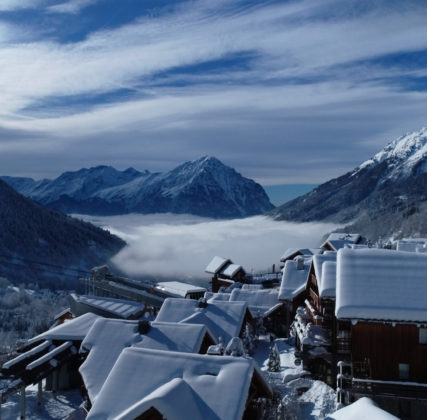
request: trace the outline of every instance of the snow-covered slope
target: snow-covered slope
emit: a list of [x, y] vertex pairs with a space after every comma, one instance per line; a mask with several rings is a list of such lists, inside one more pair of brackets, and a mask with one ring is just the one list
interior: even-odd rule
[[180, 214], [185, 213], [218, 218], [244, 217], [263, 213], [273, 208], [261, 186], [253, 181], [243, 177], [233, 169], [224, 165], [217, 158], [205, 156], [197, 160], [185, 163], [166, 173], [139, 172], [132, 168], [122, 172], [111, 167], [103, 166], [66, 173], [54, 180], [34, 181], [28, 178], [3, 177], [3, 179], [20, 192], [37, 201], [68, 213], [75, 212], [92, 214], [159, 213], [171, 212]]
[[411, 133], [391, 142], [381, 151], [350, 172], [338, 178], [328, 181], [307, 194], [275, 209], [272, 213], [273, 217], [280, 220], [306, 221], [321, 220], [342, 223], [352, 222], [354, 228], [370, 237], [389, 235], [421, 235], [427, 232], [427, 159], [427, 127], [417, 132]]

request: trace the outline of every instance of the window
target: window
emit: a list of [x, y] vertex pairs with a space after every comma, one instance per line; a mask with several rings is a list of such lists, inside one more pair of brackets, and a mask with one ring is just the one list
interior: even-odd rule
[[419, 344], [427, 344], [427, 328], [420, 328], [419, 331]]
[[399, 379], [401, 379], [405, 380], [409, 379], [409, 364], [403, 363], [399, 363], [398, 367], [399, 369]]

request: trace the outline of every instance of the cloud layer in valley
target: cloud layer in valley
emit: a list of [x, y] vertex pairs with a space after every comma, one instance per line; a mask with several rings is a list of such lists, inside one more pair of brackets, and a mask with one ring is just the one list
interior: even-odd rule
[[273, 263], [277, 268], [281, 256], [287, 248], [319, 246], [323, 236], [334, 229], [336, 225], [321, 223], [311, 223], [297, 224], [285, 222], [278, 222], [263, 216], [231, 220], [214, 220], [192, 216], [168, 215], [135, 215], [104, 217], [84, 216], [87, 220], [104, 227], [126, 240], [129, 245], [113, 258], [114, 263], [129, 276], [145, 276], [176, 278], [207, 279], [204, 269], [215, 255], [226, 257], [254, 272], [271, 270]]

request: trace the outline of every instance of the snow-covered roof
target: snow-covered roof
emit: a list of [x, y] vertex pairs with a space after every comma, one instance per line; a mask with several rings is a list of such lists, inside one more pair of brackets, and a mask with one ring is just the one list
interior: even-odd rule
[[317, 254], [321, 254], [324, 250], [323, 248], [290, 248], [285, 251], [285, 252], [280, 259], [281, 262], [285, 262], [285, 261], [298, 255], [307, 256], [312, 256]]
[[427, 239], [425, 238], [407, 238], [397, 241], [396, 249], [399, 251], [416, 252], [427, 252]]
[[306, 260], [303, 265], [303, 269], [298, 269], [298, 262], [295, 260], [287, 260], [282, 271], [282, 278], [278, 296], [279, 300], [292, 300], [302, 292], [305, 290], [306, 285], [308, 278], [310, 270], [310, 263]]
[[232, 263], [232, 261], [228, 259], [222, 258], [224, 257], [215, 256], [208, 265], [205, 270], [205, 272], [212, 274], [218, 274], [221, 269], [223, 269], [226, 264]]
[[176, 420], [186, 420], [190, 419], [201, 420], [240, 420], [243, 415], [252, 379], [255, 372], [261, 377], [253, 359], [224, 356], [212, 356], [131, 348], [127, 348], [121, 354], [88, 415], [87, 420], [107, 420], [111, 419], [132, 420], [153, 407], [161, 413], [163, 417]]
[[343, 249], [338, 251], [337, 262], [336, 317], [342, 319], [360, 319], [419, 322], [427, 322], [427, 254], [412, 253], [378, 249], [359, 250]]
[[321, 298], [335, 298], [336, 294], [336, 269], [337, 265], [335, 261], [325, 261], [322, 266], [321, 282], [319, 286], [319, 294]]
[[174, 298], [167, 298], [164, 302], [156, 318], [157, 322], [176, 322], [198, 324], [202, 324], [207, 326], [217, 340], [220, 335], [226, 344], [232, 338], [239, 335], [243, 325], [243, 321], [247, 310], [247, 302], [241, 302], [213, 301], [208, 303], [206, 307], [199, 307], [199, 302], [195, 300]]
[[81, 346], [82, 351], [90, 351], [89, 355], [79, 369], [85, 383], [91, 402], [93, 403], [117, 359], [124, 348], [132, 346], [143, 348], [184, 352], [198, 352], [206, 334], [212, 335], [204, 325], [183, 324], [155, 322], [151, 323], [150, 328], [146, 333], [142, 334], [138, 331], [138, 321], [134, 321], [111, 319], [98, 319], [87, 335]]
[[278, 290], [276, 289], [248, 290], [240, 289], [235, 288], [237, 289], [233, 289], [230, 295], [230, 301], [240, 301], [247, 302], [252, 315], [255, 317], [259, 314], [264, 315], [269, 312], [274, 308], [280, 303], [278, 299]]
[[69, 296], [77, 302], [93, 307], [112, 314], [125, 319], [140, 314], [144, 309], [144, 305], [138, 302], [128, 300], [95, 296], [79, 295], [73, 293]]
[[221, 276], [222, 275], [232, 278], [241, 270], [245, 271], [241, 265], [235, 264], [230, 264], [224, 268], [221, 272]]
[[337, 257], [337, 253], [335, 252], [327, 252], [321, 255], [317, 255], [313, 257], [313, 262], [314, 272], [317, 280], [319, 292], [320, 294], [320, 290], [322, 283], [322, 278], [323, 272], [322, 268], [324, 263], [328, 261], [331, 262], [336, 262]]
[[68, 340], [72, 341], [75, 340], [79, 341], [83, 340], [95, 321], [103, 317], [91, 313], [87, 313], [76, 318], [69, 320], [67, 320], [63, 323], [39, 335], [28, 340], [26, 344], [29, 345], [44, 340]]
[[328, 243], [332, 248], [332, 249], [336, 251], [350, 244], [357, 244], [361, 242], [363, 238], [360, 234], [340, 233], [331, 233], [325, 242], [321, 247], [325, 247]]
[[398, 418], [391, 414], [383, 410], [376, 405], [371, 399], [366, 397], [363, 397], [358, 400], [350, 405], [340, 409], [334, 413], [329, 415], [325, 420], [358, 420], [362, 419], [377, 420], [398, 420]]
[[201, 293], [206, 292], [206, 288], [196, 286], [189, 284], [176, 281], [170, 281], [168, 282], [161, 282], [157, 283], [156, 288], [164, 292], [185, 298], [188, 293]]

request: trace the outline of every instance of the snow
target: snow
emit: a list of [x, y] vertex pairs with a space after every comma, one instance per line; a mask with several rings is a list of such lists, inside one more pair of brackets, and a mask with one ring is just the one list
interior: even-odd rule
[[[66, 418], [78, 408], [82, 401], [80, 390], [62, 391], [59, 394], [48, 391], [43, 391], [43, 401], [42, 406], [38, 406], [37, 385], [26, 386], [26, 420], [61, 420]], [[20, 395], [18, 393], [9, 397], [7, 401], [3, 403], [1, 408], [2, 412], [2, 419], [11, 420], [16, 420], [20, 419]]]
[[336, 269], [337, 265], [335, 261], [324, 261], [322, 267], [321, 282], [319, 288], [319, 294], [321, 299], [328, 298], [335, 298], [336, 294]]
[[52, 344], [53, 343], [49, 340], [43, 342], [39, 345], [30, 350], [3, 364], [2, 369], [8, 369], [16, 364], [39, 353], [49, 348]]
[[128, 318], [139, 314], [144, 311], [144, 305], [140, 303], [127, 300], [103, 297], [80, 295], [73, 293], [69, 296], [77, 302], [108, 312], [113, 315], [124, 318]]
[[321, 247], [328, 247], [325, 245], [329, 244], [335, 252], [336, 251], [349, 245], [360, 243], [363, 239], [361, 235], [356, 233], [347, 233], [338, 232], [330, 234], [325, 242]]
[[292, 257], [299, 255], [306, 256], [312, 256], [317, 254], [321, 254], [324, 250], [323, 248], [288, 248], [285, 252], [280, 259], [281, 262], [284, 262]]
[[89, 330], [95, 321], [101, 317], [97, 315], [91, 313], [87, 313], [76, 318], [68, 320], [61, 324], [39, 335], [28, 340], [26, 344], [29, 345], [44, 340], [68, 340], [72, 341], [76, 340], [80, 341], [83, 340]]
[[156, 288], [164, 292], [172, 294], [181, 297], [185, 298], [188, 293], [199, 293], [206, 292], [206, 288], [200, 287], [185, 283], [176, 281], [170, 281], [168, 282], [161, 282], [157, 283]]
[[222, 275], [232, 278], [241, 270], [245, 271], [244, 270], [242, 266], [237, 264], [230, 264], [224, 268], [221, 272]]
[[427, 269], [427, 255], [420, 253], [412, 253], [377, 249], [357, 250], [343, 249], [338, 251], [337, 264], [336, 313], [337, 318], [359, 320], [364, 319], [409, 322], [427, 322], [427, 302], [425, 298], [427, 291], [426, 273]]
[[313, 257], [313, 261], [314, 273], [315, 273], [318, 286], [319, 292], [322, 287], [323, 279], [323, 264], [326, 262], [336, 262], [337, 257], [337, 253], [335, 252], [327, 252], [321, 255], [317, 255]]
[[[154, 406], [164, 417], [176, 419], [233, 420], [241, 419], [243, 414], [251, 380], [256, 368], [252, 359], [236, 357], [199, 355], [184, 353], [157, 351], [144, 349], [128, 348], [123, 351], [104, 385], [87, 418], [89, 420], [103, 419], [101, 420], [116, 419], [126, 420], [135, 418]], [[125, 387], [127, 392], [121, 392]]]
[[296, 260], [290, 260], [286, 261], [285, 265], [282, 271], [283, 272], [282, 277], [278, 298], [283, 301], [286, 300], [291, 301], [302, 292], [304, 291], [306, 286], [310, 270], [311, 263], [309, 259], [305, 259], [303, 269], [298, 269], [298, 264]]
[[230, 297], [230, 301], [235, 302], [240, 301], [247, 302], [249, 309], [254, 317], [260, 312], [264, 317], [268, 313], [274, 308], [276, 309], [281, 306], [280, 302], [278, 300], [278, 289], [251, 290], [241, 289], [236, 288], [231, 291]]
[[156, 318], [157, 322], [176, 322], [206, 325], [217, 340], [221, 336], [226, 344], [232, 338], [239, 335], [243, 325], [243, 321], [247, 310], [247, 302], [237, 302], [215, 301], [209, 302], [205, 308], [200, 308], [198, 301], [187, 299], [175, 299], [168, 298], [164, 302]]
[[379, 408], [371, 399], [366, 397], [363, 397], [358, 400], [350, 405], [339, 410], [327, 417], [327, 420], [358, 420], [362, 419], [377, 420], [398, 420], [398, 418]]
[[[383, 179], [379, 180], [381, 183], [389, 179], [394, 179], [403, 178], [409, 175], [416, 165], [420, 162], [422, 162], [427, 154], [427, 127], [424, 127], [419, 131], [407, 134], [391, 142], [381, 151], [372, 158], [364, 162], [354, 171], [353, 176], [362, 169], [366, 167], [388, 161], [388, 172]], [[418, 170], [421, 172], [426, 172], [427, 168], [424, 163]]]
[[224, 257], [215, 256], [208, 265], [205, 270], [205, 272], [212, 274], [218, 274], [221, 270], [227, 264], [232, 263], [231, 260], [223, 258]]
[[69, 349], [74, 344], [70, 341], [66, 341], [59, 346], [50, 351], [38, 359], [37, 359], [26, 366], [26, 370], [32, 370], [47, 362], [47, 361], [51, 361], [55, 356]]
[[143, 335], [138, 332], [138, 321], [133, 321], [109, 319], [99, 319], [94, 324], [81, 345], [81, 351], [89, 351], [89, 355], [80, 368], [81, 373], [91, 401], [94, 402], [107, 377], [124, 348], [132, 346], [143, 348], [162, 350], [170, 350], [184, 352], [198, 352], [206, 334], [211, 335], [205, 326], [199, 325], [168, 323], [155, 322], [151, 323], [149, 331]]

